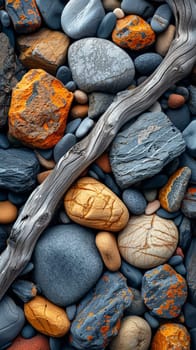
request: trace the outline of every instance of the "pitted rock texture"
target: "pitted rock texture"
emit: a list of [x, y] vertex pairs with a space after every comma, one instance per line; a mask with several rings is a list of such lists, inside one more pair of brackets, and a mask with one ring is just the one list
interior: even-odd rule
[[6, 349], [8, 350], [39, 350], [51, 350], [50, 346], [49, 345], [49, 341], [47, 337], [43, 335], [39, 334], [32, 337], [33, 338], [26, 339], [19, 335], [13, 342], [11, 346]]
[[100, 91], [110, 93], [115, 93], [128, 87], [132, 83], [135, 73], [133, 62], [128, 54], [108, 40], [99, 38], [85, 38], [77, 41], [70, 45], [68, 52], [68, 56], [69, 66], [72, 72], [73, 79], [81, 90], [88, 92]]
[[69, 189], [64, 198], [64, 203], [66, 212], [71, 219], [77, 223], [85, 226], [101, 230], [115, 231], [119, 231], [125, 227], [127, 223], [129, 218], [129, 214], [128, 210], [124, 204], [110, 189], [100, 182], [90, 177], [81, 178]]
[[152, 112], [148, 113], [145, 113], [138, 117], [136, 121], [128, 123], [126, 127], [122, 131], [118, 133], [112, 144], [110, 152], [110, 162], [117, 184], [122, 188], [126, 188], [135, 183], [159, 173], [165, 165], [182, 153], [185, 149], [185, 143], [179, 130], [175, 127], [164, 113], [160, 112]]
[[73, 93], [67, 90], [60, 81], [41, 69], [31, 69], [25, 74], [20, 82], [16, 86], [12, 93], [11, 105], [9, 111], [9, 132], [12, 136], [21, 141], [28, 146], [46, 149], [52, 147], [63, 137], [66, 125], [66, 122], [71, 104], [73, 99]]
[[137, 267], [146, 269], [152, 267], [157, 266], [165, 262], [171, 257], [175, 250], [177, 246], [178, 240], [178, 230], [176, 226], [173, 221], [164, 219], [154, 214], [155, 215], [143, 215], [132, 217], [124, 229], [118, 236], [118, 245], [121, 255], [128, 263]]
[[159, 327], [152, 340], [151, 349], [152, 350], [164, 350], [173, 349], [186, 350], [190, 350], [190, 335], [187, 330], [185, 326], [180, 324], [174, 323], [165, 323]]
[[110, 272], [106, 272], [97, 283], [94, 289], [87, 294], [82, 300], [78, 307], [76, 316], [72, 323], [70, 331], [70, 344], [79, 349], [89, 349], [102, 350], [107, 346], [113, 336], [117, 335], [120, 328], [120, 320], [123, 315], [124, 310], [131, 305], [133, 297], [131, 290], [127, 287], [126, 280], [121, 273], [117, 272], [112, 273]]
[[187, 297], [187, 287], [186, 280], [179, 274], [168, 264], [164, 264], [157, 267], [146, 272], [143, 277], [142, 284], [142, 289], [141, 289], [144, 302], [154, 315], [162, 318], [171, 319], [180, 315], [181, 309], [185, 302]]

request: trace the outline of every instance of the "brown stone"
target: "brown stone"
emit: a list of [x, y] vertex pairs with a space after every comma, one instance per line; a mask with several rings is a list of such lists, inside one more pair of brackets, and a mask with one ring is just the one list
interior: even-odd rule
[[101, 156], [97, 158], [95, 162], [104, 172], [109, 173], [112, 171], [109, 159], [108, 153], [106, 152], [104, 152]]
[[53, 170], [48, 170], [43, 172], [42, 172], [37, 175], [37, 180], [40, 185], [48, 176], [52, 171]]
[[185, 102], [185, 97], [181, 95], [177, 94], [170, 94], [170, 95], [168, 99], [168, 107], [172, 109], [176, 109], [181, 107], [185, 104], [186, 100]]
[[17, 207], [15, 205], [8, 201], [0, 201], [0, 224], [7, 224], [11, 223], [16, 220], [18, 213]]
[[78, 104], [73, 107], [72, 108], [70, 112], [70, 116], [73, 118], [82, 118], [87, 117], [88, 113], [88, 108], [89, 108], [88, 104], [86, 104], [82, 105]]
[[65, 88], [63, 84], [60, 81], [44, 71], [40, 69], [32, 69], [25, 74], [22, 79], [13, 90], [11, 104], [9, 111], [9, 131], [10, 135], [18, 139], [26, 145], [32, 147], [45, 149], [53, 147], [63, 136], [69, 111], [73, 98], [73, 94]]
[[161, 325], [155, 334], [152, 340], [151, 346], [151, 350], [166, 350], [170, 349], [183, 350], [190, 350], [190, 336], [187, 330], [184, 326], [180, 324], [171, 323], [167, 323], [162, 325]]
[[117, 244], [116, 237], [111, 232], [107, 232], [104, 231], [100, 232], [96, 235], [96, 245], [99, 252], [107, 269], [111, 271], [118, 271], [121, 265], [121, 259]]
[[22, 35], [18, 37], [17, 41], [20, 53], [19, 58], [24, 65], [30, 69], [33, 68], [40, 68], [46, 70], [48, 73], [55, 74], [57, 68], [65, 62], [70, 41], [68, 36], [63, 33], [58, 31], [54, 31], [46, 28], [43, 28], [35, 33], [27, 35]]
[[156, 40], [155, 47], [155, 51], [161, 55], [161, 56], [165, 56], [167, 53], [171, 44], [172, 40], [174, 39], [176, 28], [173, 24], [169, 25], [167, 29], [163, 32], [158, 35]]
[[115, 8], [119, 8], [120, 6], [121, 1], [117, 0], [103, 0], [103, 5], [106, 10], [111, 11], [115, 9]]
[[50, 350], [49, 341], [49, 340], [47, 337], [40, 334], [38, 334], [29, 339], [26, 339], [20, 336], [19, 336], [13, 341], [12, 345], [7, 348], [7, 350]]

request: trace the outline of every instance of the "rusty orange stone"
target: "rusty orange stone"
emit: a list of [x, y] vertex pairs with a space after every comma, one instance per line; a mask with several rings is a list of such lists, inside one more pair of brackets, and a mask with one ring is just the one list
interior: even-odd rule
[[144, 20], [140, 17], [135, 15], [128, 15], [121, 19], [118, 19], [115, 27], [112, 33], [112, 38], [113, 42], [123, 48], [128, 48], [132, 50], [136, 50], [136, 51], [147, 47], [151, 45], [155, 42], [155, 34], [150, 25]]
[[168, 107], [172, 109], [176, 109], [182, 107], [185, 103], [185, 97], [181, 95], [177, 94], [170, 94], [169, 98], [168, 99]]
[[41, 69], [32, 69], [25, 74], [22, 79], [13, 90], [10, 108], [9, 111], [9, 134], [22, 142], [27, 146], [44, 149], [51, 148], [63, 137], [70, 108], [73, 98], [73, 93], [67, 90], [60, 81]]
[[167, 350], [171, 349], [176, 350], [190, 350], [190, 336], [187, 330], [183, 325], [175, 323], [167, 323], [165, 324], [160, 326], [156, 333], [155, 334], [152, 340], [151, 346], [151, 350]]
[[104, 152], [101, 156], [97, 158], [95, 162], [104, 172], [109, 173], [112, 171], [109, 159], [108, 153], [106, 152]]

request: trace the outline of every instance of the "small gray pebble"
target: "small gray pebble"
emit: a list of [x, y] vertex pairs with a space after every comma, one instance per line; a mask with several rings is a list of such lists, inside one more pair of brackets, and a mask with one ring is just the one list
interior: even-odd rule
[[9, 27], [11, 25], [11, 21], [9, 16], [7, 12], [5, 10], [1, 10], [0, 13], [0, 20], [3, 26], [5, 27]]
[[56, 78], [60, 80], [64, 85], [68, 83], [72, 79], [72, 75], [71, 71], [68, 66], [60, 66], [57, 70], [56, 74]]
[[153, 73], [153, 72], [159, 65], [162, 61], [163, 60], [162, 56], [157, 53], [149, 52], [150, 53], [145, 53], [138, 56], [136, 58], [134, 61], [135, 67], [138, 73], [141, 75], [147, 76]]
[[99, 181], [100, 180], [98, 174], [97, 176], [97, 172], [96, 174], [93, 170], [89, 170], [88, 172], [88, 176], [89, 176]]
[[186, 269], [183, 263], [176, 265], [175, 268], [176, 272], [182, 275], [183, 276], [187, 275], [186, 274]]
[[66, 129], [66, 133], [70, 133], [74, 134], [76, 130], [79, 126], [82, 120], [81, 118], [77, 118], [73, 120], [68, 123], [67, 122]]
[[121, 191], [117, 184], [116, 184], [115, 180], [113, 180], [112, 176], [108, 174], [105, 174], [104, 182], [106, 186], [110, 188], [117, 196], [121, 197]]
[[98, 27], [96, 36], [100, 38], [104, 38], [107, 39], [111, 34], [116, 24], [117, 19], [114, 13], [112, 12], [108, 12], [102, 20]]
[[87, 133], [91, 130], [94, 125], [94, 121], [88, 117], [87, 117], [85, 118], [84, 118], [77, 129], [75, 133], [76, 137], [81, 138], [85, 136], [86, 136]]
[[92, 164], [90, 169], [94, 171], [102, 181], [103, 179], [104, 181], [105, 175], [104, 171], [96, 164], [94, 163]]
[[141, 294], [140, 290], [133, 288], [131, 288], [133, 295], [134, 296], [132, 301], [131, 306], [128, 307], [125, 311], [125, 315], [128, 316], [135, 315], [140, 316], [144, 314], [147, 310], [146, 306], [145, 305], [142, 297]]
[[23, 328], [21, 332], [21, 336], [26, 339], [29, 339], [35, 336], [37, 332], [30, 324], [26, 324]]
[[72, 146], [76, 144], [77, 140], [75, 135], [70, 133], [66, 133], [62, 139], [55, 145], [53, 152], [55, 162], [57, 163], [60, 159]]
[[65, 212], [66, 211], [61, 210], [63, 211], [60, 211], [59, 215], [59, 219], [60, 223], [65, 224], [67, 224], [71, 222], [70, 218], [68, 216]]
[[158, 192], [157, 189], [145, 189], [147, 190], [143, 190], [143, 192], [145, 199], [149, 202], [150, 202], [154, 201], [157, 197]]
[[169, 25], [172, 17], [172, 11], [168, 4], [162, 4], [164, 5], [160, 5], [156, 10], [152, 18], [150, 23], [153, 30], [157, 33], [159, 33], [165, 31]]
[[71, 81], [73, 80], [70, 81], [65, 84], [65, 88], [70, 91], [73, 92], [77, 89], [77, 85], [76, 85], [75, 81]]
[[125, 204], [130, 211], [133, 215], [139, 215], [144, 214], [147, 203], [145, 198], [142, 193], [138, 190], [129, 188], [129, 189], [124, 190], [122, 194], [122, 198]]
[[69, 319], [71, 321], [73, 320], [76, 314], [77, 308], [76, 304], [72, 304], [72, 305], [66, 307], [66, 312]]
[[144, 317], [149, 324], [152, 329], [154, 329], [158, 328], [160, 324], [158, 320], [148, 312], [145, 312], [144, 315]]
[[172, 213], [168, 212], [162, 208], [160, 208], [160, 210], [159, 208], [157, 212], [156, 210], [156, 214], [160, 217], [170, 220], [171, 219], [173, 219], [181, 214], [181, 211], [180, 210]]
[[169, 259], [167, 263], [171, 265], [171, 266], [175, 266], [181, 264], [183, 260], [182, 256], [176, 255], [173, 256]]
[[10, 143], [6, 135], [2, 133], [0, 133], [0, 148], [4, 149], [8, 149], [10, 145]]

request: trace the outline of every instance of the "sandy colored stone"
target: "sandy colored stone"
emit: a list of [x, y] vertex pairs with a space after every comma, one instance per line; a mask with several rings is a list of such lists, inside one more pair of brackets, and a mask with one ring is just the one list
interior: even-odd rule
[[155, 213], [160, 207], [160, 202], [159, 200], [155, 200], [149, 203], [148, 204], [145, 209], [145, 214], [147, 215], [151, 215]]
[[26, 339], [20, 336], [20, 335], [13, 341], [12, 345], [7, 348], [7, 350], [50, 350], [49, 341], [49, 340], [47, 337], [40, 334], [38, 334], [29, 339]]
[[95, 162], [104, 172], [108, 173], [112, 172], [112, 171], [110, 163], [109, 157], [107, 152], [104, 152], [101, 156], [97, 158]]
[[82, 177], [69, 189], [64, 198], [64, 203], [67, 214], [73, 221], [82, 225], [100, 230], [107, 231], [112, 231], [114, 232], [119, 231], [126, 226], [129, 218], [129, 214], [128, 210], [122, 201], [108, 188], [105, 185], [91, 177]]
[[111, 271], [118, 271], [121, 265], [121, 259], [118, 248], [116, 240], [116, 237], [110, 232], [100, 232], [96, 235], [96, 239], [95, 242], [104, 263], [107, 269]]
[[184, 96], [177, 94], [170, 94], [170, 95], [168, 99], [168, 107], [174, 109], [176, 109], [182, 107], [185, 103], [186, 101]]
[[44, 171], [38, 174], [37, 176], [37, 180], [40, 185], [48, 176], [52, 171], [53, 170], [47, 170], [45, 171]]
[[53, 147], [63, 136], [66, 125], [66, 122], [73, 98], [73, 94], [65, 88], [63, 84], [60, 81], [41, 69], [32, 69], [27, 72], [13, 90], [10, 108], [9, 111], [9, 131], [10, 135], [21, 141], [27, 146], [45, 149]]
[[70, 326], [70, 322], [65, 311], [60, 307], [47, 300], [45, 297], [37, 296], [29, 302], [24, 304], [24, 310], [25, 316], [28, 322], [37, 330], [41, 333], [49, 336], [56, 337], [61, 337], [65, 335], [69, 330]]
[[70, 41], [69, 37], [63, 33], [58, 31], [54, 31], [46, 28], [43, 28], [35, 33], [27, 35], [22, 35], [17, 38], [17, 42], [19, 49], [20, 54], [19, 58], [24, 65], [29, 69], [34, 68], [38, 68], [46, 70], [48, 73], [55, 74], [57, 68], [65, 62]]
[[8, 201], [0, 201], [0, 224], [9, 224], [16, 220], [18, 214], [18, 210], [16, 206], [10, 202]]
[[109, 349], [112, 350], [148, 350], [149, 348], [150, 343], [151, 339], [151, 329], [148, 323], [142, 317], [136, 316], [129, 316], [124, 318], [121, 322], [121, 326], [118, 335], [114, 337], [110, 344]]
[[88, 100], [88, 96], [84, 91], [80, 90], [76, 90], [74, 91], [74, 95], [75, 101], [79, 104], [87, 104]]
[[171, 349], [176, 350], [190, 350], [190, 336], [187, 330], [184, 326], [180, 324], [171, 323], [167, 323], [162, 325], [161, 325], [155, 334], [152, 340], [151, 349], [152, 350], [167, 350]]
[[88, 108], [89, 108], [88, 104], [82, 104], [84, 105], [78, 104], [76, 105], [71, 108], [70, 115], [73, 118], [82, 118], [87, 117], [88, 113]]
[[178, 242], [178, 231], [176, 226], [173, 221], [164, 219], [154, 214], [155, 215], [143, 215], [132, 217], [129, 221], [126, 227], [120, 233], [118, 237], [118, 245], [121, 256], [129, 263], [137, 267], [146, 269], [157, 266], [167, 261], [171, 257], [175, 250]]
[[124, 11], [120, 8], [115, 8], [113, 11], [114, 14], [116, 15], [117, 19], [121, 19], [125, 17], [125, 15]]
[[161, 56], [165, 56], [167, 53], [171, 44], [172, 40], [174, 39], [176, 28], [173, 24], [169, 25], [167, 29], [163, 32], [158, 35], [156, 39], [155, 47], [155, 51], [161, 55]]
[[144, 20], [139, 16], [135, 15], [128, 15], [121, 19], [118, 19], [115, 27], [112, 33], [112, 39], [114, 43], [123, 48], [128, 48], [132, 50], [136, 50], [136, 51], [147, 47], [151, 45], [155, 42], [155, 34], [150, 25]]

